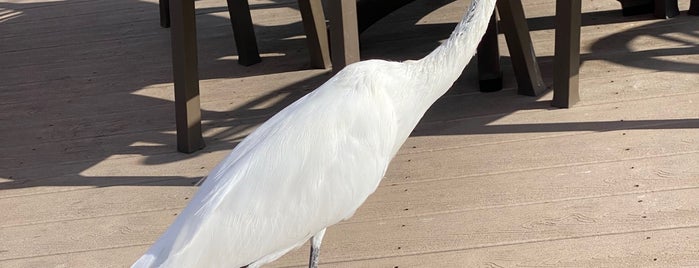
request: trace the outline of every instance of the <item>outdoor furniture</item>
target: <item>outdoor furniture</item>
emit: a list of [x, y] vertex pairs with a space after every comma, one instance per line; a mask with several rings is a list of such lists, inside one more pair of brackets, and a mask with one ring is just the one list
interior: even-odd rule
[[[543, 92], [546, 88], [537, 62], [529, 32], [522, 4], [520, 0], [499, 0], [497, 3], [497, 8], [500, 15], [500, 25], [504, 33], [511, 57], [512, 64], [518, 86], [518, 94], [532, 96], [536, 96]], [[496, 15], [493, 13], [488, 29], [479, 46], [477, 55], [478, 61], [480, 89], [486, 92], [500, 90], [502, 87], [502, 73], [499, 62], [499, 53], [497, 37], [498, 31]]]
[[[177, 143], [178, 151], [188, 153], [195, 152], [205, 146], [201, 131], [201, 116], [199, 95], [197, 47], [196, 40], [196, 29], [194, 0], [160, 0], [161, 27], [171, 26], [172, 59], [175, 96]], [[319, 0], [299, 0], [299, 4], [306, 31], [312, 66], [318, 68], [325, 68], [329, 66], [327, 37], [324, 18]], [[260, 60], [249, 11], [247, 0], [228, 0], [228, 5], [234, 32], [234, 36], [239, 53], [239, 63], [246, 66], [259, 62]]]
[[[172, 57], [175, 94], [177, 140], [179, 152], [190, 153], [205, 147], [201, 132], [201, 117], [197, 65], [196, 30], [193, 0], [177, 0], [169, 3], [171, 26]], [[554, 98], [552, 105], [559, 107], [569, 107], [579, 100], [578, 93], [578, 79], [580, 35], [580, 0], [556, 0], [556, 50], [553, 64], [557, 66], [554, 75]], [[331, 30], [330, 35], [333, 68], [342, 67], [359, 60], [359, 51], [356, 0], [327, 0], [327, 7]], [[525, 39], [523, 27], [503, 27], [507, 29], [505, 33], [522, 46], [517, 50], [523, 53], [519, 56], [513, 55], [513, 65], [527, 66], [528, 72], [515, 71], [523, 75], [517, 75], [519, 84], [521, 77], [537, 77], [535, 59], [530, 40]], [[511, 14], [523, 17], [520, 1], [514, 0], [501, 0], [498, 4], [499, 11], [503, 12], [503, 5], [509, 6]], [[531, 83], [523, 82], [520, 86], [531, 84], [533, 90], [527, 95], [534, 95], [540, 92], [542, 84], [536, 79], [531, 79]], [[322, 23], [318, 23], [320, 16], [315, 12], [314, 18], [318, 40], [322, 39]], [[229, 0], [229, 5], [238, 4], [248, 9], [246, 0]], [[306, 0], [311, 6], [320, 7], [315, 5], [320, 0]], [[524, 65], [514, 63], [517, 56], [524, 60]], [[518, 26], [514, 18], [510, 23]], [[324, 42], [317, 41], [320, 46]], [[313, 11], [320, 11], [319, 7]], [[515, 31], [508, 34], [508, 30]]]
[[[535, 96], [544, 91], [545, 87], [535, 56], [521, 2], [517, 0], [501, 0], [497, 2], [497, 7], [501, 15], [501, 22], [511, 54], [519, 89], [518, 93], [525, 95]], [[358, 35], [372, 23], [389, 13], [394, 9], [413, 1], [409, 0], [398, 1], [390, 7], [386, 4], [372, 10], [377, 10], [368, 23], [358, 23], [358, 11], [354, 1], [348, 0], [329, 1], [328, 5], [330, 26], [331, 29], [341, 29], [341, 31], [330, 31], [333, 70], [338, 71], [349, 64], [359, 61], [360, 57]], [[497, 37], [497, 29], [495, 17], [490, 22], [489, 29], [479, 47], [478, 57], [479, 61], [479, 71], [482, 91], [494, 91], [502, 88]], [[369, 4], [373, 1], [364, 0]]]
[[581, 0], [556, 0], [555, 23], [555, 44], [553, 65], [555, 66], [553, 76], [553, 87], [554, 93], [551, 105], [555, 107], [564, 108], [568, 108], [574, 105], [580, 100], [579, 93], [579, 84], [580, 50], [581, 10]]
[[[327, 32], [321, 2], [321, 0], [299, 0], [298, 2], [306, 35], [307, 37], [312, 68], [328, 68], [330, 64], [327, 40]], [[238, 61], [240, 65], [249, 66], [261, 62], [248, 2], [247, 0], [227, 0], [227, 5], [230, 17], [239, 58]], [[170, 10], [170, 0], [159, 0], [160, 18], [160, 25], [164, 28], [169, 28], [171, 23]]]

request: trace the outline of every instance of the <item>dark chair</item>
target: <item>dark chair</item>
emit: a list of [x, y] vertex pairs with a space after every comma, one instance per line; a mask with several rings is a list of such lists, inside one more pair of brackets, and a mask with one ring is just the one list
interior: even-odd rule
[[[300, 0], [298, 1], [304, 27], [307, 37], [311, 62], [311, 66], [315, 68], [328, 68], [330, 65], [329, 53], [328, 49], [326, 24], [321, 3], [321, 0]], [[227, 0], [227, 4], [239, 57], [239, 64], [248, 66], [261, 62], [260, 58], [248, 2], [247, 0]], [[159, 0], [160, 18], [160, 26], [166, 28], [170, 27], [170, 21], [169, 0]]]

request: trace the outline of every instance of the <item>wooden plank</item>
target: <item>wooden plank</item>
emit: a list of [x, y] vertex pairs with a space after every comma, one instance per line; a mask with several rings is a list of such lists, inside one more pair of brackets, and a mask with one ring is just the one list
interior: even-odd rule
[[[431, 171], [440, 170], [439, 179], [456, 178], [463, 178], [465, 174], [474, 175], [516, 174], [522, 172], [557, 167], [584, 165], [634, 159], [640, 160], [650, 156], [668, 156], [684, 152], [689, 152], [693, 153], [699, 151], [698, 145], [691, 142], [685, 142], [687, 135], [697, 135], [697, 121], [680, 121], [677, 125], [687, 129], [677, 129], [670, 131], [641, 131], [635, 132], [617, 131], [574, 136], [560, 136], [543, 139], [536, 139], [526, 142], [498, 143], [490, 143], [482, 146], [472, 147], [466, 146], [449, 150], [439, 150], [416, 155], [404, 154], [396, 156], [392, 163], [405, 163], [400, 165], [396, 164], [391, 167], [392, 172], [388, 172], [385, 182], [397, 184], [436, 179]], [[570, 153], [562, 153], [558, 155], [545, 153], [548, 144], [561, 144], [566, 142], [571, 143], [571, 146], [560, 146], [556, 148], [582, 148], [583, 152], [574, 154]], [[606, 142], [593, 142], [594, 138], [604, 138]], [[657, 141], [658, 147], [646, 145]], [[488, 157], [478, 157], [486, 154]]]
[[[422, 124], [407, 142], [392, 165], [392, 170], [402, 170], [406, 174], [389, 172], [388, 179], [401, 181], [402, 176], [417, 177], [408, 170], [432, 170], [436, 167], [448, 165], [437, 176], [452, 177], [466, 174], [495, 172], [499, 170], [526, 169], [529, 156], [548, 155], [542, 152], [548, 147], [542, 144], [549, 142], [561, 142], [575, 138], [580, 143], [587, 143], [586, 147], [599, 150], [588, 154], [561, 157], [549, 156], [536, 166], [545, 167], [602, 161], [613, 161], [621, 159], [636, 159], [644, 156], [663, 155], [663, 150], [680, 153], [696, 150], [691, 143], [685, 143], [682, 135], [693, 135], [699, 121], [692, 119], [694, 103], [699, 102], [699, 94], [673, 98], [660, 98], [640, 101], [623, 105], [615, 103], [598, 106], [582, 106], [574, 111], [559, 111], [554, 117], [547, 111], [517, 113], [505, 118], [500, 115], [462, 119], [457, 123], [453, 121], [436, 121]], [[184, 157], [160, 152], [164, 149], [145, 150], [149, 147], [117, 151], [135, 141], [144, 140], [144, 134], [110, 139], [89, 139], [82, 143], [74, 143], [85, 150], [65, 151], [60, 146], [71, 146], [70, 142], [63, 144], [46, 143], [50, 147], [25, 147], [24, 153], [18, 153], [18, 158], [9, 158], [5, 174], [12, 177], [26, 187], [35, 184], [42, 185], [42, 177], [81, 174], [86, 177], [77, 181], [89, 181], [90, 176], [103, 177], [136, 176], [149, 169], [145, 167], [134, 174], [116, 173], [85, 173], [86, 169], [100, 169], [96, 165], [108, 159], [113, 167], [137, 165], [141, 163], [159, 163], [158, 168], [152, 171], [169, 170], [174, 172], [169, 176], [183, 176], [177, 164]], [[240, 129], [239, 135], [221, 139], [210, 151], [230, 150], [236, 141], [251, 130]], [[519, 163], [510, 163], [513, 151], [501, 154], [495, 153], [502, 151], [504, 143], [521, 155]], [[639, 138], [657, 146], [645, 147], [643, 151], [624, 151], [625, 148], [638, 148]], [[676, 113], [666, 115], [657, 108], [666, 111], [667, 105], [674, 105]], [[610, 154], [607, 142], [599, 141], [607, 141], [619, 150]], [[94, 152], [87, 150], [96, 143], [102, 151]], [[36, 150], [41, 151], [52, 151], [37, 159]], [[224, 126], [211, 131], [225, 133], [229, 127]], [[487, 159], [466, 157], [474, 155], [492, 155]], [[589, 121], [580, 121], [580, 113], [588, 114]], [[418, 176], [424, 179], [436, 177], [431, 173]], [[464, 167], [460, 159], [471, 159], [469, 164]], [[639, 111], [639, 106], [656, 108]], [[659, 142], [654, 139], [664, 135], [668, 136]], [[52, 172], [48, 174], [43, 170], [52, 166]], [[154, 141], [164, 139], [156, 133]], [[63, 164], [57, 167], [53, 165], [63, 159]], [[443, 161], [444, 155], [450, 155], [449, 160]], [[651, 131], [655, 129], [664, 129], [673, 131]], [[463, 134], [470, 135], [469, 139], [463, 139]], [[164, 173], [157, 176], [167, 176], [171, 173]], [[255, 124], [261, 121], [252, 121], [248, 124]], [[496, 119], [499, 123], [489, 124]], [[503, 163], [502, 167], [493, 163]], [[56, 182], [49, 185], [61, 185]], [[151, 152], [141, 157], [144, 152]], [[69, 176], [69, 181], [76, 179]]]
[[[20, 105], [8, 105], [14, 108], [1, 116], [0, 125], [9, 126], [20, 120], [25, 121], [26, 128], [11, 129], [10, 139], [19, 137], [23, 137], [5, 146], [36, 144], [42, 140], [58, 141], [83, 137], [90, 134], [89, 129], [97, 130], [100, 135], [120, 134], [148, 129], [162, 130], [167, 129], [166, 122], [152, 122], [156, 118], [169, 118], [169, 102], [116, 93], [108, 99], [122, 98], [135, 106], [133, 111], [123, 112], [119, 106], [104, 105], [104, 98], [94, 94], [90, 97], [77, 97], [73, 99], [49, 100], [45, 102], [26, 102]], [[230, 91], [220, 89], [209, 92], [209, 98], [204, 99], [205, 109], [219, 111], [230, 111], [235, 113], [228, 115], [238, 119], [255, 118], [273, 115], [273, 111], [280, 109], [296, 96], [320, 83], [325, 77], [316, 77], [310, 72], [274, 76], [273, 82], [259, 89], [255, 86], [259, 82], [270, 79], [261, 76], [233, 82], [215, 81], [206, 82], [205, 85], [216, 88], [236, 88], [235, 93], [239, 98], [226, 99], [226, 95], [231, 95]], [[591, 100], [586, 104], [621, 102], [626, 102], [671, 94], [682, 94], [694, 91], [691, 84], [693, 74], [672, 74], [673, 80], [665, 79], [671, 73], [654, 73], [643, 70], [636, 70], [638, 75], [626, 76], [614, 74], [623, 69], [619, 66], [605, 67], [604, 62], [590, 62], [592, 69], [600, 69], [599, 76], [610, 80], [599, 80], [585, 79], [581, 82], [589, 89], [585, 93]], [[496, 117], [522, 109], [546, 109], [529, 99], [521, 99], [505, 93], [491, 96], [479, 95], [470, 97], [460, 96], [448, 96], [439, 101], [428, 113], [423, 122], [458, 119], [476, 116], [492, 115]], [[266, 112], [249, 109], [250, 105], [269, 98], [275, 94], [287, 92], [291, 95], [289, 99], [276, 104], [281, 106]], [[167, 88], [155, 87], [143, 89], [150, 96], [161, 98], [172, 98]], [[45, 126], [57, 123], [71, 125], [82, 131], [61, 132]], [[285, 85], [290, 77], [300, 78], [295, 86], [291, 86], [276, 93], [272, 91], [276, 87]], [[124, 118], [133, 118], [133, 126], [144, 126], [144, 129], [124, 128]], [[460, 104], [473, 108], [457, 113], [449, 111]], [[643, 82], [645, 77], [657, 81], [652, 84]], [[682, 102], [682, 97], [675, 100], [667, 100], [666, 103]], [[153, 109], [149, 116], [143, 116], [143, 112], [148, 109]], [[65, 107], [56, 113], [51, 107]], [[43, 120], [31, 120], [40, 114]], [[92, 113], [98, 108], [105, 113]], [[123, 127], [114, 129], [115, 124]], [[674, 83], [681, 80], [688, 83]], [[87, 129], [78, 126], [88, 125]], [[640, 90], [644, 95], [636, 94]]]
[[[592, 267], [607, 266], [648, 267], [697, 266], [695, 245], [699, 244], [696, 228], [687, 228], [636, 233], [532, 243], [475, 249], [382, 258], [349, 262], [325, 262], [321, 254], [321, 265], [327, 267], [365, 267], [369, 266], [388, 267], [460, 267], [464, 265], [471, 267], [524, 266], [579, 266]], [[71, 267], [97, 267], [118, 264], [129, 265], [128, 260], [146, 251], [147, 245], [126, 247], [56, 255], [34, 258], [0, 262], [0, 264], [10, 267], [52, 267], [64, 265]], [[292, 265], [285, 258], [269, 265], [271, 267], [308, 267], [304, 264]], [[541, 252], [556, 252], [556, 255], [541, 256]], [[685, 237], [689, 240], [677, 241], [676, 237]], [[658, 247], [665, 250], [659, 251]]]
[[[329, 228], [325, 238], [323, 259], [329, 263], [354, 260], [369, 260], [391, 256], [402, 256], [434, 252], [440, 252], [518, 244], [574, 239], [588, 237], [603, 237], [611, 235], [629, 233], [643, 233], [643, 240], [647, 231], [681, 228], [699, 228], [699, 222], [695, 198], [690, 196], [698, 192], [694, 190], [678, 191], [635, 196], [611, 197], [596, 199], [496, 209], [478, 210], [460, 213], [438, 214], [412, 218], [388, 219], [377, 221], [340, 224]], [[279, 265], [298, 265], [303, 263], [303, 249], [299, 252], [288, 256], [284, 260], [280, 260]], [[691, 243], [691, 239], [686, 237], [676, 237], [678, 244]], [[540, 252], [539, 257], [550, 256], [550, 252]]]
[[[0, 229], [12, 227], [46, 224], [54, 222], [62, 222], [74, 220], [140, 213], [148, 211], [158, 211], [184, 208], [197, 188], [191, 185], [185, 187], [173, 183], [171, 187], [145, 187], [119, 186], [89, 189], [90, 190], [62, 192], [54, 194], [37, 195], [14, 198], [0, 198], [0, 204], [12, 205], [12, 207], [4, 207], [3, 214], [8, 216], [0, 222]], [[140, 186], [148, 186], [148, 182], [144, 182]], [[56, 214], [59, 210], [62, 214]], [[28, 214], [29, 210], [33, 213]]]
[[[525, 171], [513, 173], [487, 174], [468, 174], [457, 178], [414, 181], [402, 183], [386, 180], [356, 213], [357, 221], [377, 220], [415, 216], [422, 216], [450, 212], [493, 209], [500, 207], [515, 207], [531, 204], [591, 199], [606, 196], [642, 194], [659, 191], [672, 191], [678, 189], [695, 188], [699, 187], [699, 169], [690, 166], [697, 162], [697, 153], [642, 159], [634, 159], [603, 163], [596, 163]], [[433, 170], [434, 173], [441, 174], [441, 170]], [[388, 176], [395, 176], [394, 171]]]
[[[534, 242], [433, 253], [400, 256], [344, 262], [321, 262], [322, 265], [336, 267], [496, 267], [634, 267], [688, 267], [699, 266], [699, 259], [696, 254], [699, 241], [699, 228], [682, 228], [678, 229], [662, 230], [558, 240]], [[274, 267], [287, 267], [284, 259], [277, 263], [270, 266]], [[294, 267], [303, 267], [302, 264]], [[678, 237], [684, 238], [678, 241]]]
[[[682, 120], [693, 117], [692, 101], [699, 101], [697, 93], [665, 98], [642, 99], [634, 101], [625, 98], [625, 103], [611, 103], [600, 106], [581, 107], [578, 111], [568, 112], [561, 111], [552, 116], [551, 112], [544, 109], [525, 111], [503, 119], [503, 114], [478, 114], [478, 108], [462, 115], [454, 115], [450, 111], [451, 107], [468, 106], [479, 108], [471, 103], [480, 103], [483, 108], [494, 105], [489, 100], [503, 97], [479, 95], [476, 99], [446, 99], [433, 109], [418, 127], [414, 134], [420, 138], [408, 140], [405, 152], [412, 152], [422, 150], [423, 145], [418, 149], [410, 148], [431, 139], [435, 139], [435, 149], [498, 143], [551, 136], [565, 136], [593, 131], [609, 131], [613, 130], [655, 128], [659, 125], [691, 124], [692, 120]], [[143, 117], [139, 112], [97, 117], [92, 120], [78, 119], [56, 121], [65, 125], [75, 125], [68, 133], [49, 126], [49, 122], [28, 124], [26, 129], [8, 132], [7, 147], [19, 149], [13, 161], [6, 162], [8, 170], [17, 165], [17, 161], [24, 162], [26, 168], [35, 168], [33, 162], [49, 164], [81, 150], [67, 150], [75, 140], [75, 145], [103, 144], [115, 143], [110, 147], [102, 147], [107, 154], [137, 152], [132, 150], [117, 150], [136, 141], [166, 143], [168, 134], [158, 133], [169, 129], [168, 122], [161, 122], [161, 117]], [[229, 128], [238, 134], [220, 138], [224, 141], [239, 139], [274, 112], [269, 111], [258, 117], [251, 116], [247, 119], [236, 113], [236, 124], [245, 127], [240, 129], [232, 128], [226, 123], [211, 123], [212, 131], [217, 132]], [[579, 122], [579, 111], [596, 115], [585, 121]], [[622, 96], [632, 96], [636, 90], [616, 94], [607, 91], [605, 95]], [[36, 152], [47, 151], [45, 161], [36, 161]], [[458, 136], [450, 137], [445, 135], [470, 134], [471, 138], [464, 142]], [[503, 124], [513, 124], [509, 131], [507, 126], [486, 125], [493, 121], [499, 121]], [[663, 108], [672, 105], [679, 108], [671, 113]], [[691, 91], [691, 83], [682, 83], [688, 85], [687, 90]], [[135, 118], [130, 124], [126, 124], [129, 118]], [[129, 136], [120, 136], [128, 133], [137, 133]], [[131, 123], [139, 128], [128, 127]], [[689, 75], [686, 82], [692, 82]], [[149, 134], [143, 131], [157, 131]], [[95, 134], [99, 138], [89, 138]], [[518, 109], [517, 105], [507, 104]], [[577, 121], [577, 124], [565, 124]], [[81, 143], [78, 139], [87, 139]], [[92, 156], [99, 152], [90, 152]], [[520, 137], [512, 137], [515, 133]], [[161, 106], [166, 110], [167, 106]]]
[[[426, 216], [363, 222], [349, 222], [337, 225], [329, 229], [324, 244], [324, 260], [330, 262], [369, 259], [398, 255], [405, 255], [534, 242], [651, 231], [699, 227], [699, 188], [692, 189], [634, 195], [615, 196], [581, 200], [430, 215]], [[0, 260], [8, 260], [37, 257], [90, 250], [142, 245], [151, 243], [174, 217], [178, 210], [161, 211], [27, 226], [0, 228], [0, 234], [10, 250], [0, 253]], [[298, 260], [298, 255], [291, 255], [289, 262], [297, 263], [305, 261], [306, 256]], [[30, 237], [41, 242], [29, 243]], [[686, 243], [688, 238], [676, 238]], [[53, 232], [57, 228], [62, 229], [61, 233]]]
[[[3, 238], [3, 250], [0, 254], [0, 261], [17, 260], [44, 256], [48, 256], [97, 249], [105, 249], [135, 246], [144, 246], [151, 243], [158, 235], [175, 217], [180, 209], [171, 209], [162, 211], [148, 212], [137, 214], [89, 219], [68, 223], [62, 222], [39, 225], [10, 227], [0, 229], [0, 233]], [[131, 259], [123, 259], [120, 264], [104, 264], [99, 266], [123, 266], [127, 263], [135, 260], [135, 256], [131, 256]], [[150, 222], [151, 224], [135, 226], [136, 222]]]
[[[415, 152], [493, 144], [559, 137], [561, 142], [566, 137], [586, 133], [630, 130], [663, 129], [662, 125], [668, 125], [667, 129], [674, 129], [671, 124], [684, 125], [690, 127], [696, 124], [692, 111], [699, 96], [695, 94], [684, 94], [672, 96], [650, 96], [646, 99], [631, 100], [627, 98], [639, 90], [628, 89], [628, 92], [618, 91], [599, 92], [599, 98], [622, 98], [624, 102], [611, 102], [577, 107], [575, 112], [545, 110], [546, 104], [528, 107], [523, 104], [515, 103], [513, 110], [502, 110], [500, 114], [484, 114], [480, 116], [476, 114], [462, 117], [448, 113], [456, 107], [466, 107], [472, 102], [457, 98], [446, 100], [431, 110], [413, 132], [413, 138], [407, 140], [401, 152], [407, 154]], [[662, 111], [650, 107], [657, 104], [677, 106], [686, 111], [675, 114], [666, 109]], [[487, 106], [495, 107], [498, 102], [489, 102], [490, 99], [475, 99], [483, 105], [470, 107], [475, 109]], [[464, 135], [468, 135], [468, 139], [464, 139]]]
[[[371, 196], [355, 215], [356, 221], [365, 221], [429, 215], [439, 213], [475, 210], [553, 202], [635, 194], [639, 195], [653, 192], [678, 190], [699, 187], [699, 152], [679, 155], [573, 166], [518, 172], [514, 181], [511, 174], [479, 175], [475, 174], [452, 179], [417, 181], [406, 184], [393, 184], [386, 182]], [[17, 195], [24, 191], [7, 191], [10, 195], [0, 195], [0, 205], [6, 208], [3, 212], [7, 217], [0, 224], [0, 228], [11, 226], [29, 225], [126, 214], [141, 211], [151, 211], [182, 208], [196, 188], [188, 187], [199, 178], [159, 180], [151, 178], [132, 181], [126, 186], [104, 187], [110, 183], [103, 184], [98, 187], [76, 185], [70, 188], [68, 183], [58, 183], [64, 186], [54, 192], [44, 192], [36, 189], [28, 195]], [[112, 180], [111, 185], [121, 183], [125, 178]], [[192, 176], [192, 171], [182, 170]], [[181, 186], [177, 187], [158, 187], [154, 186]], [[26, 211], [34, 211], [29, 215]], [[440, 175], [438, 170], [433, 172]]]
[[130, 246], [91, 250], [66, 254], [51, 255], [40, 257], [36, 257], [25, 259], [20, 259], [0, 261], [0, 265], [10, 267], [26, 268], [45, 267], [59, 267], [63, 266], [68, 267], [125, 267], [132, 264], [131, 261], [135, 261], [134, 256], [138, 256], [147, 250], [149, 245], [142, 245], [140, 246]]

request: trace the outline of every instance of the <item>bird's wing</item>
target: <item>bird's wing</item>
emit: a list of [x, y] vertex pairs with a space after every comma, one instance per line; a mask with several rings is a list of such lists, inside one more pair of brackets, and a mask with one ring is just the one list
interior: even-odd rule
[[349, 75], [337, 75], [315, 91], [286, 108], [258, 128], [215, 168], [190, 203], [156, 245], [161, 244], [161, 249], [151, 249], [153, 256], [170, 255], [166, 264], [177, 264], [183, 267], [194, 266], [208, 267], [227, 266], [244, 266], [268, 254], [291, 249], [301, 244], [318, 231], [351, 215], [376, 188], [387, 168], [395, 141], [395, 114], [386, 96], [371, 88], [371, 83], [354, 79]]

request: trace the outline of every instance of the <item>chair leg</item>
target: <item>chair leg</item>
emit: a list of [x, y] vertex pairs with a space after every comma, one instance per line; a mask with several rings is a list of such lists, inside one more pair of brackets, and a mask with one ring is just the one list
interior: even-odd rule
[[330, 20], [330, 40], [331, 49], [330, 49], [333, 72], [337, 72], [346, 66], [360, 60], [360, 56], [358, 36], [357, 11], [356, 0], [327, 0], [328, 8], [328, 17]]
[[552, 106], [562, 108], [567, 108], [571, 107], [580, 100], [579, 93], [579, 83], [580, 49], [581, 12], [581, 0], [556, 0], [555, 31], [555, 44], [553, 84], [554, 94], [552, 102]]
[[502, 89], [502, 73], [500, 65], [500, 58], [498, 40], [497, 14], [493, 13], [486, 32], [481, 41], [478, 47], [477, 54], [479, 81], [479, 87], [481, 92], [494, 92]]
[[673, 17], [679, 15], [678, 0], [654, 0], [654, 16], [657, 18], [665, 19]]
[[171, 35], [173, 75], [175, 96], [175, 110], [177, 137], [177, 146], [179, 152], [190, 153], [197, 151], [205, 146], [201, 130], [201, 115], [199, 95], [199, 89], [196, 28], [194, 5], [194, 0], [179, 0], [172, 3], [172, 10], [173, 15]]
[[330, 55], [327, 30], [325, 18], [321, 1], [319, 0], [299, 0], [298, 2], [304, 28], [308, 45], [311, 63], [312, 68], [324, 69], [330, 67]]
[[536, 58], [525, 16], [522, 4], [520, 0], [498, 0], [497, 5], [498, 11], [500, 15], [502, 30], [504, 32], [510, 53], [513, 67], [518, 85], [518, 94], [532, 96], [536, 96], [545, 91], [546, 87], [541, 74]]
[[170, 26], [170, 5], [169, 0], [159, 0], [159, 4], [160, 22], [160, 26], [163, 28], [169, 28]]
[[238, 63], [245, 66], [249, 66], [261, 62], [257, 45], [251, 17], [250, 10], [247, 0], [227, 0], [231, 23], [233, 29], [234, 37], [239, 56]]

